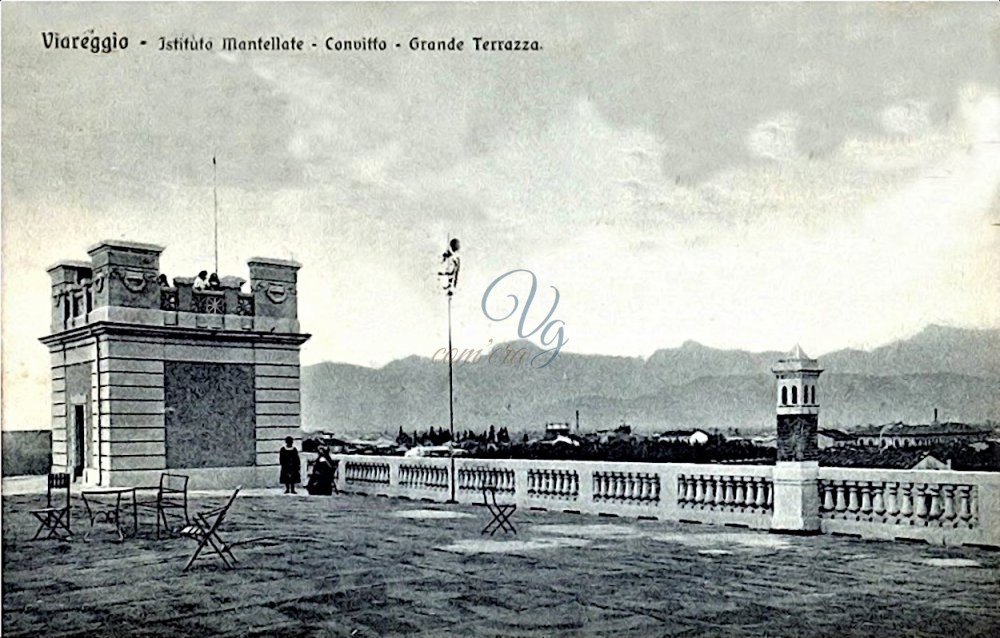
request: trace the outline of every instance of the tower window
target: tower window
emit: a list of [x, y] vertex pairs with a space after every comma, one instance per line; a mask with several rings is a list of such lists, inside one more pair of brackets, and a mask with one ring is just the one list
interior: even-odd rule
[[791, 402], [793, 405], [797, 404], [798, 399], [797, 394], [797, 388], [798, 387], [794, 386], [791, 389]]
[[781, 401], [782, 405], [788, 405], [787, 389], [784, 385], [781, 389]]

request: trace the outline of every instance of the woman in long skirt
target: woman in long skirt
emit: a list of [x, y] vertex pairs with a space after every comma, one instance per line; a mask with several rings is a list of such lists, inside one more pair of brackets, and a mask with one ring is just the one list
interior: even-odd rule
[[301, 464], [298, 451], [294, 446], [294, 442], [292, 437], [286, 437], [285, 442], [285, 447], [281, 448], [279, 452], [280, 474], [280, 481], [285, 487], [285, 493], [295, 494], [295, 485], [301, 482]]

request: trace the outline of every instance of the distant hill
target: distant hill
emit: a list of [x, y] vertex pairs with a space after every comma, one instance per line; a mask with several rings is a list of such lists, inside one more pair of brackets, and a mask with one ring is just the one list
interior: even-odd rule
[[[774, 428], [773, 378], [769, 370], [782, 353], [714, 349], [688, 341], [678, 348], [658, 350], [648, 358], [561, 353], [547, 368], [486, 362], [455, 364], [455, 429], [481, 431], [492, 424], [515, 431], [539, 431], [546, 421], [573, 421], [575, 410], [581, 411], [581, 430], [613, 427], [625, 420], [639, 432], [675, 428], [739, 428], [748, 432]], [[927, 422], [936, 406], [942, 419], [975, 422], [1000, 419], [1000, 330], [971, 330], [930, 326], [914, 337], [869, 351], [841, 350], [819, 357], [825, 372], [820, 382], [821, 425], [828, 427], [895, 421]], [[351, 436], [448, 426], [447, 365], [414, 355], [377, 369], [338, 363], [323, 363], [302, 368], [303, 429], [328, 430]], [[531, 356], [540, 350], [530, 342], [515, 342], [510, 349], [524, 348]]]

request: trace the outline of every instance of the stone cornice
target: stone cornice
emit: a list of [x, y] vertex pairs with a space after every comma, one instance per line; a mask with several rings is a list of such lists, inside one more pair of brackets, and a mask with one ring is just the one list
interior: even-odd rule
[[203, 328], [193, 328], [178, 326], [159, 326], [101, 321], [66, 330], [39, 338], [40, 342], [50, 347], [103, 335], [115, 335], [176, 338], [197, 341], [220, 341], [247, 344], [255, 343], [300, 346], [310, 338], [312, 334], [300, 333], [221, 330], [207, 330]]

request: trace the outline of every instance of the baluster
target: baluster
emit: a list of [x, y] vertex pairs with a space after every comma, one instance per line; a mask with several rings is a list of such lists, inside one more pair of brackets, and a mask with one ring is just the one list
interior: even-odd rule
[[757, 509], [764, 509], [766, 502], [766, 491], [767, 487], [765, 479], [759, 477], [755, 479], [756, 493], [754, 504]]
[[735, 487], [735, 505], [740, 508], [744, 508], [747, 503], [746, 498], [745, 477], [734, 477]]
[[962, 522], [967, 524], [971, 523], [973, 517], [972, 512], [971, 497], [972, 490], [971, 486], [965, 485], [957, 486], [958, 494], [958, 507], [957, 516]]
[[873, 493], [872, 498], [872, 511], [876, 517], [882, 517], [886, 510], [884, 500], [884, 483], [878, 482], [872, 484], [872, 489]]
[[695, 478], [695, 487], [694, 502], [699, 505], [705, 503], [705, 482], [704, 477], [699, 475], [699, 476]]
[[628, 501], [634, 500], [635, 481], [633, 473], [629, 472], [624, 477], [624, 483], [625, 481], [623, 498]]
[[823, 481], [820, 485], [823, 490], [822, 501], [822, 511], [831, 512], [835, 510], [835, 487], [831, 482]]
[[687, 477], [681, 473], [677, 478], [677, 493], [678, 501], [683, 504], [686, 503], [686, 485]]
[[894, 482], [885, 484], [885, 508], [886, 516], [890, 518], [896, 518], [900, 513], [899, 484]]
[[732, 476], [724, 476], [722, 479], [723, 483], [722, 483], [725, 495], [725, 504], [730, 507], [736, 504], [736, 493], [734, 481]]
[[704, 507], [711, 507], [715, 504], [716, 492], [715, 485], [711, 477], [707, 477], [703, 475], [699, 475], [698, 479], [704, 484], [705, 496], [702, 505]]
[[914, 494], [914, 507], [913, 514], [915, 519], [919, 522], [925, 524], [928, 516], [927, 499], [927, 486], [925, 485], [919, 484], [914, 486], [913, 492]]
[[861, 513], [867, 516], [871, 514], [872, 510], [872, 499], [871, 495], [872, 489], [870, 482], [866, 482], [861, 485], [861, 504], [860, 509]]
[[899, 512], [899, 516], [911, 525], [912, 523], [911, 518], [913, 514], [913, 510], [912, 491], [913, 485], [909, 483], [899, 483], [899, 499], [900, 505]]
[[746, 483], [746, 506], [752, 509], [757, 508], [757, 499], [758, 483], [756, 477], [748, 477], [745, 479]]
[[941, 490], [939, 485], [933, 485], [928, 487], [927, 491], [928, 495], [929, 505], [927, 516], [928, 520], [936, 520], [940, 518], [942, 514]]
[[847, 511], [850, 514], [857, 514], [859, 510], [858, 489], [858, 484], [852, 481], [847, 483], [848, 496]]
[[839, 481], [836, 485], [836, 500], [835, 509], [838, 514], [842, 514], [847, 511], [847, 502], [846, 493], [847, 487], [845, 482]]
[[714, 476], [708, 477], [715, 483], [715, 493], [714, 506], [716, 509], [720, 509], [726, 504], [725, 493], [725, 486], [723, 481], [724, 477]]
[[943, 485], [941, 488], [941, 495], [943, 502], [943, 508], [942, 519], [951, 524], [957, 517], [954, 501], [955, 497], [955, 486], [951, 485]]

